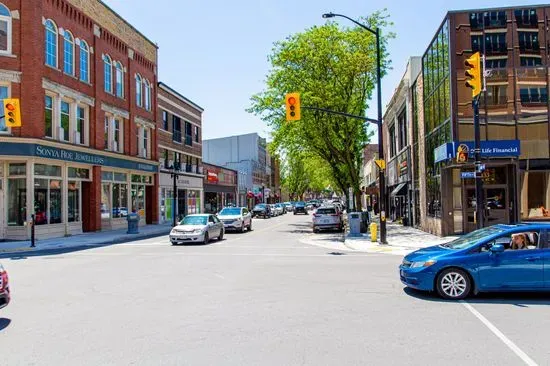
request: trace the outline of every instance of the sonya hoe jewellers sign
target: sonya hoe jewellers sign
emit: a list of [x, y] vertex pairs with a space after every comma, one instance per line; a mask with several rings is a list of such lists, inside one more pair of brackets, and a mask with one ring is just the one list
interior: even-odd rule
[[24, 156], [46, 158], [64, 161], [111, 167], [145, 171], [148, 172], [158, 172], [158, 166], [156, 165], [113, 157], [60, 148], [53, 147], [36, 144], [32, 144], [16, 142], [0, 142], [0, 155], [20, 156]]

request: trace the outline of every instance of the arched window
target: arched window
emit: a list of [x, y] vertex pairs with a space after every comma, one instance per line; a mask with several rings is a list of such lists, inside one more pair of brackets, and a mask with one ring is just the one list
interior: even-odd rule
[[89, 82], [89, 47], [87, 43], [83, 40], [81, 40], [80, 43], [80, 80], [84, 82]]
[[12, 21], [11, 14], [8, 8], [1, 3], [0, 4], [0, 53], [11, 54], [12, 50]]
[[151, 95], [150, 85], [149, 81], [146, 79], [144, 79], [144, 107], [146, 110], [150, 110], [151, 104], [150, 93]]
[[52, 67], [57, 68], [57, 54], [58, 36], [58, 32], [56, 24], [51, 20], [47, 19], [45, 23], [45, 60], [46, 64]]
[[74, 65], [74, 38], [69, 31], [65, 30], [64, 35], [64, 72], [70, 75], [74, 75], [75, 70]]
[[116, 92], [116, 96], [122, 98], [124, 97], [124, 77], [123, 79], [124, 72], [122, 64], [119, 62], [115, 62], [115, 72]]
[[113, 94], [112, 81], [112, 61], [109, 55], [105, 55], [103, 56], [104, 66], [104, 90], [109, 93]]
[[142, 105], [142, 79], [139, 73], [135, 75], [136, 89], [136, 102], [137, 106], [141, 107]]

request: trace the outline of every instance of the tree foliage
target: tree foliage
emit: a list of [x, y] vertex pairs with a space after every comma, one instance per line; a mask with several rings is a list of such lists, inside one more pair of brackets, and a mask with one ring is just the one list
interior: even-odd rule
[[[352, 187], [358, 195], [360, 187], [360, 169], [362, 162], [362, 151], [371, 136], [362, 120], [349, 118], [323, 112], [302, 109], [300, 122], [285, 122], [284, 95], [291, 92], [300, 92], [302, 106], [311, 106], [363, 116], [376, 84], [376, 40], [374, 35], [359, 27], [343, 28], [331, 21], [322, 26], [315, 26], [276, 43], [269, 58], [272, 68], [267, 77], [265, 90], [251, 97], [252, 105], [249, 111], [258, 115], [271, 127], [274, 147], [286, 152], [286, 156], [296, 159], [304, 159], [304, 165], [316, 158], [325, 163], [325, 167], [330, 171], [331, 179], [341, 191], [346, 192], [348, 187]], [[378, 27], [384, 30], [389, 24], [385, 10], [360, 20], [372, 29]], [[390, 63], [386, 49], [388, 39], [394, 37], [391, 32], [381, 38], [382, 68], [382, 75], [384, 75]], [[291, 161], [288, 166], [300, 166], [296, 161]]]

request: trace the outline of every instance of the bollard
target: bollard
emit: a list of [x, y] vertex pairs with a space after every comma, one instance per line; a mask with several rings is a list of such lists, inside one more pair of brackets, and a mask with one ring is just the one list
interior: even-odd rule
[[30, 221], [31, 229], [31, 247], [35, 248], [35, 215], [33, 214], [31, 214], [31, 223]]
[[377, 224], [373, 222], [373, 223], [370, 224], [370, 228], [371, 240], [372, 242], [376, 242], [377, 240]]

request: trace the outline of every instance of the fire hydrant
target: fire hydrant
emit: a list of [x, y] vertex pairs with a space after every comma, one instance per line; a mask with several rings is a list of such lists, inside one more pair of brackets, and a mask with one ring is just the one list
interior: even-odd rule
[[371, 240], [372, 242], [376, 242], [377, 240], [377, 224], [373, 222], [373, 223], [370, 224], [370, 228]]

